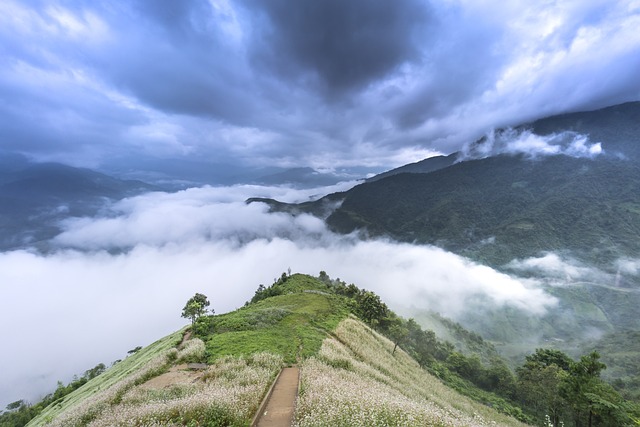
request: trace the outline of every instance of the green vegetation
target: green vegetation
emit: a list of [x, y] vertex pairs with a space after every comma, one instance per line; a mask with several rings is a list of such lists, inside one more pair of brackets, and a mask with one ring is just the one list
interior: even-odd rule
[[[182, 313], [182, 317], [190, 319], [192, 323], [192, 327], [207, 311], [207, 307], [210, 306], [210, 302], [206, 296], [197, 292], [193, 297], [188, 300], [183, 309]], [[211, 311], [213, 315], [213, 308]]]
[[316, 354], [326, 336], [349, 312], [345, 300], [330, 292], [330, 287], [308, 276], [297, 274], [290, 276], [285, 273], [269, 288], [259, 287], [251, 303], [240, 309], [230, 313], [209, 317], [198, 325], [198, 336], [205, 341], [207, 349], [207, 358], [210, 363], [223, 356], [230, 355], [248, 355], [258, 351], [265, 351], [282, 356], [286, 363], [294, 363], [299, 359]]
[[23, 426], [42, 412], [47, 406], [59, 404], [63, 401], [65, 397], [88, 382], [104, 372], [106, 368], [104, 364], [100, 363], [93, 368], [88, 370], [79, 378], [74, 380], [66, 386], [61, 382], [58, 382], [58, 386], [54, 392], [45, 396], [41, 401], [34, 405], [31, 405], [23, 400], [16, 401], [7, 405], [6, 412], [0, 414], [0, 427], [6, 427]]
[[[221, 315], [200, 316], [191, 327], [191, 339], [183, 342], [184, 329], [132, 354], [103, 373], [99, 367], [89, 370], [82, 385], [67, 394], [61, 387], [56, 397], [29, 425], [36, 426], [185, 425], [247, 425], [274, 377], [284, 364], [298, 363], [304, 368], [298, 415], [299, 426], [349, 425], [351, 417], [359, 417], [365, 425], [491, 425], [520, 425], [514, 418], [523, 422], [559, 426], [561, 421], [581, 426], [631, 426], [640, 416], [640, 410], [599, 377], [605, 366], [595, 351], [575, 361], [558, 350], [537, 350], [513, 373], [507, 365], [481, 337], [445, 319], [439, 318], [467, 348], [480, 351], [463, 353], [453, 344], [440, 340], [433, 331], [422, 329], [416, 321], [399, 317], [374, 293], [330, 277], [322, 271], [319, 277], [285, 273], [269, 287], [259, 286], [251, 301], [239, 310]], [[16, 418], [22, 407], [18, 401], [9, 410], [4, 427], [25, 425]], [[185, 370], [183, 363], [207, 362], [206, 370], [200, 372]]]
[[400, 427], [429, 426], [524, 426], [520, 422], [487, 406], [460, 395], [423, 369], [403, 351], [398, 349], [394, 343], [351, 316], [342, 321], [335, 330], [332, 337], [325, 339], [318, 355], [305, 360], [302, 365], [300, 395], [298, 400], [295, 425], [302, 427], [367, 426], [396, 426]]
[[[81, 387], [59, 400], [54, 402], [47, 407], [34, 419], [27, 425], [32, 426], [41, 426], [57, 417], [64, 412], [76, 406], [98, 394], [102, 390], [108, 389], [130, 378], [135, 374], [142, 371], [152, 361], [178, 345], [185, 330], [181, 330], [157, 341], [114, 365], [103, 373], [89, 381]], [[148, 373], [150, 375], [155, 374], [156, 371]], [[142, 381], [145, 377], [141, 377], [138, 381]]]
[[[601, 335], [610, 336], [640, 330], [637, 308], [640, 304], [640, 275], [619, 268], [619, 260], [640, 260], [640, 146], [637, 141], [640, 130], [640, 103], [634, 102], [595, 111], [551, 117], [523, 126], [538, 135], [572, 131], [590, 136], [590, 142], [601, 142], [605, 153], [593, 159], [552, 156], [528, 159], [523, 156], [500, 156], [452, 164], [452, 158], [433, 158], [383, 174], [346, 192], [333, 194], [314, 202], [292, 205], [266, 200], [274, 211], [310, 213], [324, 219], [332, 230], [342, 233], [364, 230], [365, 237], [388, 236], [400, 241], [422, 244], [433, 244], [508, 273], [514, 273], [510, 261], [538, 256], [550, 251], [576, 260], [593, 273], [577, 278], [568, 278], [569, 286], [548, 286], [545, 290], [559, 299], [559, 305], [544, 316], [534, 316], [509, 307], [495, 309], [480, 305], [469, 308], [459, 321], [492, 342], [514, 367], [540, 344], [553, 345], [577, 358], [580, 349], [589, 352], [586, 342], [594, 348], [606, 347], [607, 343], [594, 343], [591, 338]], [[636, 370], [631, 368], [638, 357], [633, 340], [618, 340], [614, 358], [603, 351], [603, 358], [611, 368], [605, 374], [627, 396], [640, 396], [640, 381]], [[483, 349], [463, 348], [479, 354], [483, 363], [490, 363], [491, 356]], [[457, 337], [446, 337], [460, 348], [461, 342]], [[414, 312], [418, 322], [423, 320], [424, 314]], [[537, 272], [518, 272], [535, 278]]]
[[621, 395], [628, 399], [636, 402], [640, 401], [640, 373], [638, 369], [640, 366], [640, 331], [634, 331], [629, 330], [625, 331], [612, 332], [603, 336], [603, 337], [586, 342], [581, 347], [582, 352], [596, 351], [602, 355], [602, 361], [609, 366], [607, 370], [603, 372], [603, 378], [607, 379]]
[[558, 156], [532, 161], [519, 157], [500, 156], [481, 160], [463, 162], [428, 174], [402, 174], [360, 185], [345, 193], [343, 203], [327, 220], [330, 227], [339, 232], [348, 233], [364, 227], [372, 235], [387, 235], [402, 241], [434, 244], [492, 265], [502, 265], [514, 259], [535, 256], [542, 251], [571, 250], [583, 259], [603, 268], [610, 268], [612, 262], [621, 256], [640, 256], [640, 215], [628, 206], [640, 205], [640, 170], [635, 162], [610, 159], [589, 160]]

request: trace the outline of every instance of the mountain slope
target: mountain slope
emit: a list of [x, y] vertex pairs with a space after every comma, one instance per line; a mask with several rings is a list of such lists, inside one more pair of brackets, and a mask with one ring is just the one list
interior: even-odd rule
[[[304, 275], [283, 276], [273, 287], [258, 289], [251, 303], [234, 312], [203, 318], [193, 328], [199, 338], [185, 336], [179, 331], [132, 355], [52, 405], [30, 422], [28, 426], [187, 425], [247, 425], [276, 373], [287, 361], [301, 363], [301, 388], [297, 413], [297, 426], [348, 426], [361, 419], [366, 425], [414, 426], [431, 425], [463, 426], [482, 425], [523, 426], [520, 422], [459, 394], [428, 373], [393, 343], [348, 314], [350, 303], [320, 280]], [[186, 362], [207, 362], [205, 370], [188, 371]]]
[[297, 426], [350, 426], [354, 425], [383, 426], [392, 425], [405, 426], [445, 425], [452, 426], [497, 425], [524, 425], [509, 417], [498, 414], [492, 409], [462, 396], [446, 386], [434, 376], [421, 369], [417, 362], [401, 351], [393, 353], [394, 343], [372, 330], [356, 319], [348, 318], [339, 324], [330, 338], [325, 339], [317, 356], [303, 362], [301, 378], [304, 392], [300, 395], [297, 412]]
[[402, 166], [374, 176], [374, 177], [367, 179], [367, 182], [373, 182], [394, 175], [405, 173], [427, 173], [448, 167], [454, 164], [459, 154], [455, 153], [447, 156], [438, 156], [432, 157], [413, 163]]
[[328, 218], [327, 223], [336, 231], [348, 233], [361, 228], [374, 235], [389, 235], [399, 240], [433, 244], [498, 266], [514, 259], [533, 256], [543, 251], [572, 250], [592, 262], [602, 266], [622, 255], [633, 257], [640, 256], [640, 168], [633, 162], [608, 159], [589, 160], [558, 156], [532, 161], [521, 157], [500, 156], [481, 160], [467, 161], [427, 174], [403, 174], [355, 187], [346, 193], [342, 205]]
[[[275, 211], [311, 213], [325, 219], [330, 228], [341, 233], [360, 232], [363, 238], [385, 236], [411, 243], [436, 245], [508, 273], [535, 279], [548, 284], [544, 290], [558, 298], [560, 304], [542, 317], [529, 315], [517, 310], [498, 309], [482, 303], [469, 308], [456, 321], [495, 343], [500, 351], [516, 363], [541, 343], [572, 351], [576, 348], [602, 348], [608, 342], [594, 343], [593, 339], [604, 334], [606, 339], [640, 329], [636, 308], [640, 303], [640, 276], [634, 268], [624, 269], [625, 265], [637, 265], [640, 254], [640, 104], [635, 102], [593, 111], [551, 117], [518, 127], [519, 131], [527, 129], [539, 136], [575, 132], [587, 134], [591, 143], [601, 142], [604, 153], [591, 158], [576, 158], [564, 155], [503, 155], [459, 162], [436, 170], [413, 170], [421, 173], [392, 173], [339, 194], [332, 194], [314, 203], [290, 205], [262, 199]], [[604, 358], [611, 364], [612, 379], [619, 372], [631, 384], [638, 384], [637, 369], [627, 369], [632, 356]], [[418, 309], [410, 314], [419, 319], [424, 318]], [[629, 354], [637, 351], [628, 345]]]
[[15, 163], [13, 167], [3, 169], [0, 173], [0, 251], [20, 248], [29, 245], [46, 249], [46, 241], [60, 232], [57, 223], [63, 218], [71, 216], [82, 216], [94, 214], [104, 203], [106, 199], [116, 200], [150, 191], [158, 190], [160, 188], [135, 180], [121, 180], [88, 169], [84, 169], [53, 163], [32, 164], [25, 161]]
[[615, 156], [620, 154], [629, 159], [640, 160], [640, 102], [630, 102], [624, 104], [616, 105], [602, 109], [592, 111], [571, 113], [541, 119], [520, 127], [532, 129], [535, 134], [544, 135], [567, 131], [571, 131], [589, 135], [591, 141], [602, 143], [608, 153]]

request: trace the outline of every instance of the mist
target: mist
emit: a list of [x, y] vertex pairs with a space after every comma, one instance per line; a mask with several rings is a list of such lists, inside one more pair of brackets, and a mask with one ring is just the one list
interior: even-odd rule
[[[376, 292], [393, 308], [410, 305], [439, 312], [454, 319], [462, 314], [467, 303], [481, 299], [498, 308], [510, 306], [540, 317], [557, 301], [543, 291], [538, 281], [510, 276], [435, 247], [406, 244], [385, 240], [361, 240], [355, 235], [337, 235], [328, 230], [322, 220], [308, 215], [293, 216], [282, 213], [269, 213], [265, 203], [244, 203], [247, 196], [270, 196], [289, 201], [309, 200], [339, 187], [303, 191], [276, 187], [238, 186], [194, 188], [176, 193], [150, 193], [106, 206], [99, 217], [66, 219], [62, 224], [64, 231], [52, 241], [57, 250], [46, 256], [33, 250], [0, 253], [0, 331], [8, 349], [0, 354], [0, 365], [5, 366], [0, 381], [0, 405], [23, 398], [33, 401], [54, 389], [57, 380], [65, 382], [101, 362], [108, 365], [139, 345], [146, 345], [186, 325], [180, 314], [186, 300], [196, 292], [207, 294], [217, 314], [238, 308], [251, 298], [259, 284], [269, 285], [286, 270], [316, 275], [323, 269], [331, 276]], [[355, 183], [341, 184], [346, 189]]]
[[461, 151], [459, 161], [478, 159], [504, 154], [513, 155], [523, 155], [528, 158], [533, 159], [540, 157], [554, 155], [564, 155], [576, 158], [593, 158], [603, 153], [601, 142], [591, 142], [589, 136], [570, 131], [563, 132], [546, 135], [538, 135], [529, 130], [518, 130], [511, 128], [499, 130], [492, 130], [477, 142], [466, 144]]

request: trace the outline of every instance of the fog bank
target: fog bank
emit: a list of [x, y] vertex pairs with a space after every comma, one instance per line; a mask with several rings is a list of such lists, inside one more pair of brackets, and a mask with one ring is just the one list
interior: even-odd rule
[[0, 253], [0, 333], [10, 350], [0, 354], [0, 366], [11, 367], [2, 371], [0, 382], [0, 405], [22, 398], [34, 399], [53, 388], [58, 380], [66, 381], [101, 362], [107, 364], [126, 355], [127, 351], [139, 345], [145, 345], [187, 324], [179, 315], [186, 300], [197, 291], [206, 294], [218, 314], [243, 306], [260, 284], [269, 285], [286, 270], [317, 275], [322, 269], [332, 276], [377, 292], [391, 307], [411, 305], [437, 311], [454, 319], [462, 312], [466, 303], [480, 296], [498, 306], [510, 305], [539, 316], [556, 301], [539, 288], [537, 281], [515, 278], [434, 247], [410, 245], [383, 240], [362, 241], [354, 236], [341, 236], [328, 231], [321, 220], [307, 215], [269, 214], [266, 205], [260, 203], [244, 204], [247, 195], [274, 195], [290, 201], [308, 199], [313, 192], [263, 187], [241, 187], [221, 188], [203, 187], [171, 194], [151, 193], [119, 202], [105, 209], [102, 217], [67, 219], [64, 224], [65, 231], [55, 239], [58, 251], [47, 256], [27, 251]]

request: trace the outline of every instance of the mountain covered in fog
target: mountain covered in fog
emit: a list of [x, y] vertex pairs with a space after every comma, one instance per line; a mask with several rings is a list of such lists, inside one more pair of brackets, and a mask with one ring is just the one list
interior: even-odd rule
[[347, 192], [340, 207], [328, 217], [327, 222], [332, 229], [342, 233], [364, 230], [371, 236], [387, 235], [401, 241], [434, 244], [455, 252], [496, 265], [506, 263], [513, 259], [535, 256], [543, 251], [569, 250], [581, 258], [600, 264], [611, 262], [622, 256], [640, 257], [640, 165], [635, 162], [610, 158], [594, 160], [557, 156], [532, 161], [522, 156], [501, 155], [480, 160], [465, 161], [428, 174], [401, 174], [359, 186]]
[[59, 232], [58, 223], [62, 219], [75, 216], [94, 215], [104, 204], [106, 200], [117, 200], [145, 192], [158, 190], [158, 187], [136, 180], [121, 180], [92, 170], [55, 163], [32, 163], [20, 158], [13, 158], [0, 161], [0, 222], [2, 230], [0, 234], [0, 251], [43, 244]]
[[[293, 205], [264, 200], [275, 211], [313, 214], [323, 218], [331, 229], [339, 233], [358, 233], [363, 238], [387, 236], [402, 242], [436, 245], [507, 273], [542, 283], [546, 291], [558, 299], [558, 305], [542, 317], [528, 315], [513, 309], [490, 309], [481, 301], [468, 307], [460, 321], [466, 326], [497, 343], [504, 354], [517, 360], [524, 347], [540, 343], [567, 348], [601, 348], [612, 342], [625, 342], [624, 336], [640, 329], [636, 308], [640, 305], [640, 103], [629, 103], [595, 111], [574, 113], [544, 119], [509, 129], [498, 130], [468, 145], [453, 157], [438, 157], [394, 170], [359, 185], [346, 192], [333, 194], [315, 202]], [[607, 360], [612, 365], [611, 374], [630, 383], [636, 383], [639, 375], [633, 367], [640, 363], [640, 353], [622, 345], [617, 356]], [[420, 307], [412, 307], [412, 315], [420, 317]]]
[[316, 202], [293, 206], [272, 203], [272, 208], [321, 214], [329, 203], [340, 204], [325, 220], [334, 231], [348, 233], [358, 230], [369, 236], [388, 236], [397, 240], [423, 244], [433, 244], [490, 264], [500, 266], [514, 259], [534, 256], [546, 251], [570, 251], [575, 256], [605, 268], [619, 257], [640, 258], [640, 103], [629, 103], [592, 112], [576, 113], [544, 119], [508, 130], [503, 130], [468, 145], [464, 152], [432, 158], [379, 175], [344, 193], [330, 195]]

